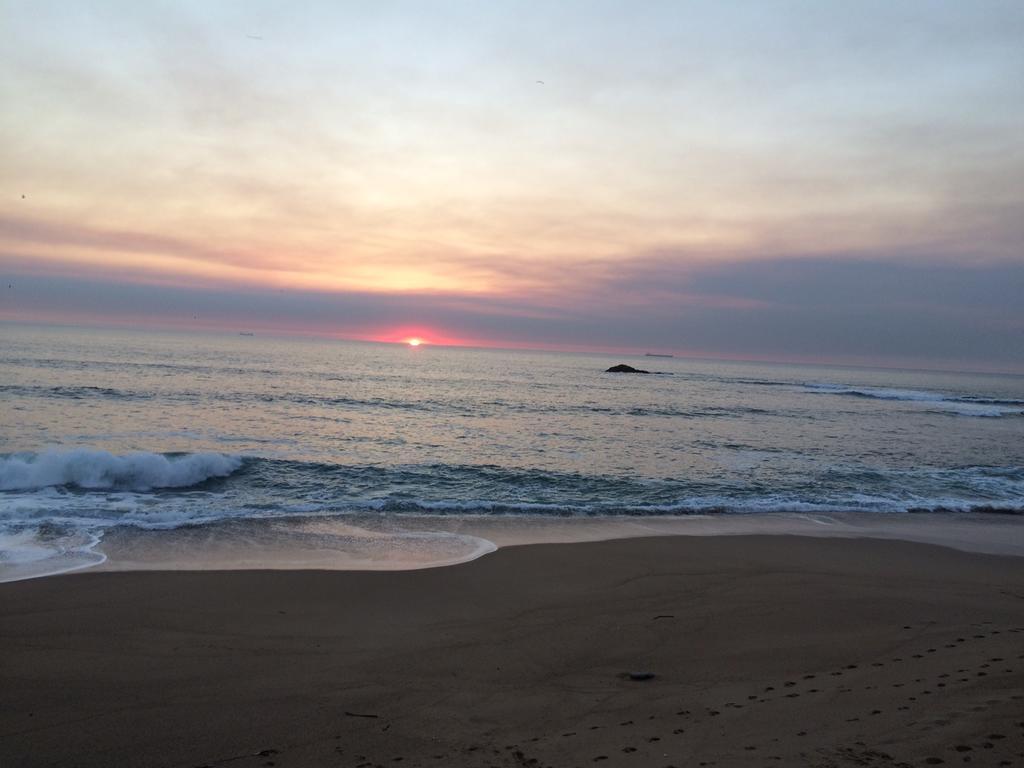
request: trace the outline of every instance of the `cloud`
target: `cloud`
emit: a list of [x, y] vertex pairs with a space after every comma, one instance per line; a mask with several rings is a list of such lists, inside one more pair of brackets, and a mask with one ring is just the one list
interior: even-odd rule
[[264, 2], [229, 9], [189, 0], [170, 6], [41, 2], [5, 13], [10, 43], [0, 64], [0, 160], [16, 197], [0, 219], [0, 270], [18, 280], [15, 296], [0, 295], [5, 318], [65, 318], [367, 335], [401, 324], [428, 324], [455, 338], [514, 344], [667, 349], [739, 356], [941, 360], [1007, 366], [1020, 354], [1019, 265], [1024, 259], [1024, 91], [1024, 9], [1012, 0], [971, 3], [804, 2], [654, 4], [643, 12], [603, 0], [570, 1], [536, 14], [500, 4], [366, 4], [311, 2], [297, 9]]

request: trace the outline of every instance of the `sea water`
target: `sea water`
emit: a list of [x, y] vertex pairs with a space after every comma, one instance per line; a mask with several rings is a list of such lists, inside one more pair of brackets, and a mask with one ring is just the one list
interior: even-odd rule
[[[515, 539], [517, 526], [556, 524], [561, 538], [594, 537], [595, 520], [661, 531], [667, 519], [811, 515], [821, 524], [853, 514], [868, 522], [883, 516], [1021, 515], [1024, 510], [1024, 376], [729, 362], [673, 358], [397, 345], [233, 334], [169, 333], [17, 326], [0, 325], [0, 581], [109, 563], [105, 567], [408, 567], [461, 561], [494, 549], [494, 538]], [[619, 361], [655, 372], [651, 375], [605, 373]]]

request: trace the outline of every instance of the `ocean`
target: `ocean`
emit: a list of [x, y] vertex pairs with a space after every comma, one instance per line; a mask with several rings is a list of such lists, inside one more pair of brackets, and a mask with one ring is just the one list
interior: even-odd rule
[[[401, 567], [457, 562], [494, 549], [491, 541], [459, 531], [461, 520], [499, 519], [505, 528], [556, 518], [569, 527], [593, 520], [756, 515], [1021, 514], [1024, 510], [1024, 377], [635, 356], [395, 345], [235, 334], [172, 333], [0, 325], [0, 581], [102, 565], [127, 567], [226, 566]], [[604, 372], [619, 362], [657, 372], [654, 376]]]

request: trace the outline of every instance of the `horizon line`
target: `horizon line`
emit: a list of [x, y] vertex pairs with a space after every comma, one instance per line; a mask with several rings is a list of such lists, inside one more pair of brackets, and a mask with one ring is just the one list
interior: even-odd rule
[[[639, 351], [607, 347], [591, 347], [557, 344], [534, 346], [529, 344], [511, 345], [506, 342], [485, 343], [448, 341], [435, 342], [420, 336], [422, 342], [416, 349], [435, 348], [492, 351], [529, 352], [638, 357], [667, 355], [673, 359], [703, 362], [832, 367], [857, 369], [974, 375], [999, 375], [1024, 377], [1024, 370], [921, 366], [909, 363], [895, 364], [862, 361], [856, 359], [789, 357], [726, 355], [703, 351], [690, 351], [674, 349], [666, 353], [664, 348], [649, 348]], [[170, 324], [132, 325], [127, 323], [94, 321], [79, 323], [57, 321], [23, 320], [0, 317], [0, 324], [42, 328], [66, 328], [78, 330], [115, 330], [144, 333], [171, 333], [217, 335], [231, 337], [241, 335], [251, 335], [287, 340], [307, 340], [389, 345], [409, 347], [407, 340], [371, 338], [309, 330], [262, 329], [241, 327], [231, 329], [209, 326], [177, 326]]]

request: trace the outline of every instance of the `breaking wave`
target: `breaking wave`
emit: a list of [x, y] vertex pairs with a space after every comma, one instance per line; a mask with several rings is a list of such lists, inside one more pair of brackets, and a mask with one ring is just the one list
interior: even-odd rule
[[99, 490], [145, 491], [162, 488], [184, 488], [197, 485], [214, 478], [226, 477], [242, 467], [242, 458], [218, 453], [165, 454], [140, 452], [119, 456], [106, 451], [90, 449], [44, 451], [37, 454], [27, 453], [0, 457], [0, 491], [26, 491], [57, 487], [64, 487]]

